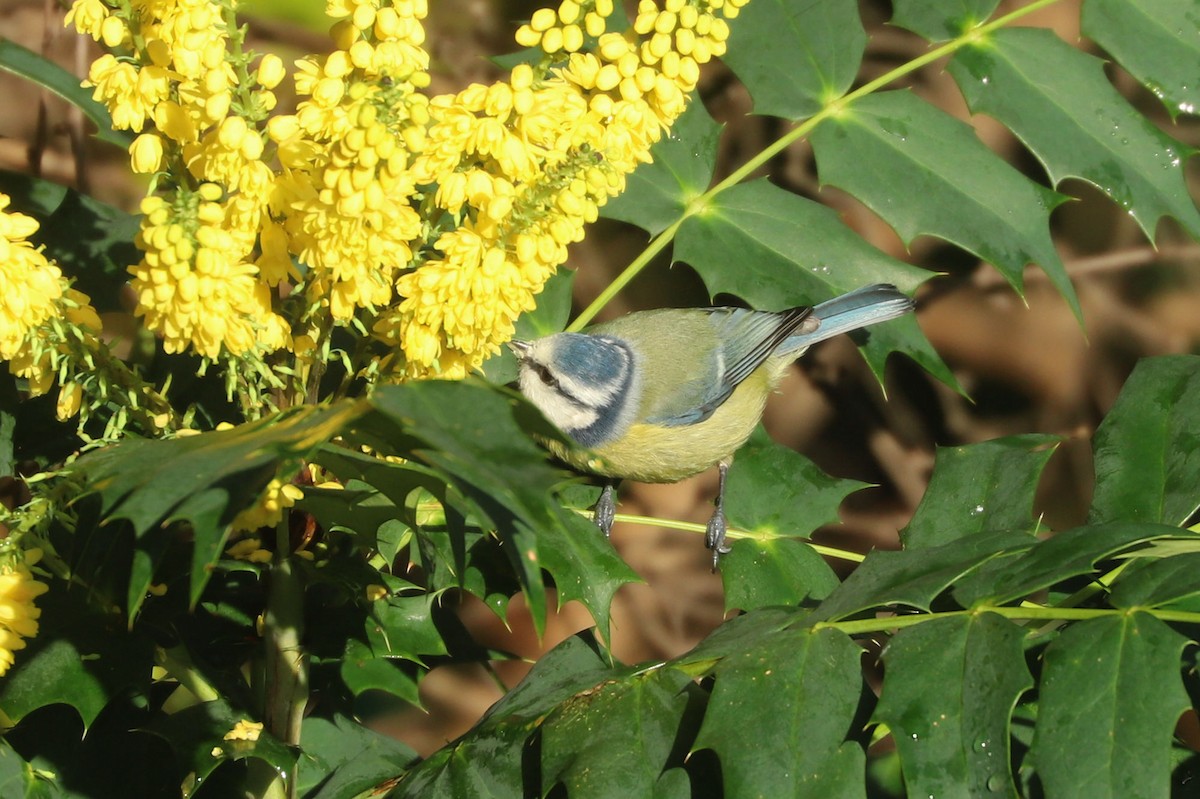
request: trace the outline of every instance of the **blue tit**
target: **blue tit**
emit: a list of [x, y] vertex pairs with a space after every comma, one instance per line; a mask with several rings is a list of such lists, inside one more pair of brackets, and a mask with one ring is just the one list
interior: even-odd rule
[[[530, 341], [509, 342], [519, 362], [519, 390], [554, 424], [579, 445], [579, 449], [548, 441], [551, 452], [571, 466], [603, 477], [651, 482], [674, 482], [720, 464], [720, 488], [706, 537], [715, 568], [720, 555], [728, 552], [723, 500], [726, 473], [734, 452], [745, 443], [760, 420], [769, 394], [775, 389], [790, 364], [815, 343], [849, 331], [904, 315], [914, 308], [912, 301], [892, 286], [877, 283], [814, 306], [769, 312], [727, 307], [653, 310], [632, 313], [578, 333], [562, 332]], [[615, 514], [612, 483], [606, 486], [596, 510], [596, 522], [607, 535]]]

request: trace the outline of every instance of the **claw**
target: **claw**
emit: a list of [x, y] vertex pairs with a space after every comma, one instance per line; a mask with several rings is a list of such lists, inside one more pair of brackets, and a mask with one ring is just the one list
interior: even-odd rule
[[594, 508], [594, 522], [607, 538], [611, 536], [611, 530], [615, 520], [616, 505], [614, 485], [606, 484]]
[[719, 465], [719, 486], [715, 510], [706, 527], [705, 543], [707, 548], [713, 551], [713, 572], [717, 570], [719, 563], [720, 556], [731, 552], [731, 547], [726, 541], [727, 525], [723, 507], [724, 491], [729, 464], [723, 461]]

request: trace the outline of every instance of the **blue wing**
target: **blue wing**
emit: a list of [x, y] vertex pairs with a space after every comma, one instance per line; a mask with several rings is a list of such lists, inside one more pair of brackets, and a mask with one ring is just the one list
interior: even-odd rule
[[798, 307], [777, 313], [734, 308], [713, 308], [704, 310], [715, 338], [716, 347], [711, 356], [707, 379], [693, 386], [700, 392], [687, 391], [687, 403], [672, 403], [646, 418], [646, 422], [668, 426], [686, 426], [704, 421], [730, 396], [738, 385], [763, 364], [810, 316], [812, 308]]

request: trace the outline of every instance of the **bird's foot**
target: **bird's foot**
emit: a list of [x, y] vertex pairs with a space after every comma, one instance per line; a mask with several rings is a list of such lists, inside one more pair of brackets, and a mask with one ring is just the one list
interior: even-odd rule
[[594, 522], [607, 538], [611, 536], [611, 530], [614, 523], [616, 510], [615, 491], [613, 485], [606, 484], [594, 508]]
[[731, 549], [730, 545], [726, 542], [727, 524], [722, 508], [718, 506], [706, 527], [705, 546], [713, 552], [712, 567], [715, 573], [719, 563], [720, 556], [729, 553]]

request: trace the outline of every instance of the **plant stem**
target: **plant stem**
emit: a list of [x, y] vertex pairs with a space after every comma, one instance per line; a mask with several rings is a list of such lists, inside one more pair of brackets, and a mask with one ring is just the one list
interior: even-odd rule
[[[270, 581], [264, 623], [265, 663], [264, 729], [285, 744], [294, 746], [299, 744], [301, 722], [308, 698], [308, 660], [302, 645], [303, 629], [303, 586], [292, 556], [287, 517], [276, 527], [276, 549], [269, 576]], [[295, 797], [295, 773], [282, 778], [285, 796]]]

